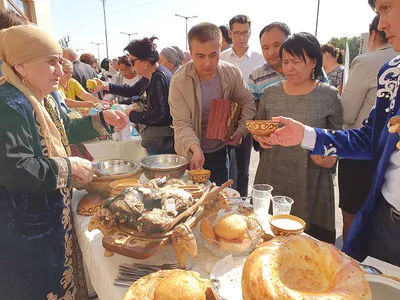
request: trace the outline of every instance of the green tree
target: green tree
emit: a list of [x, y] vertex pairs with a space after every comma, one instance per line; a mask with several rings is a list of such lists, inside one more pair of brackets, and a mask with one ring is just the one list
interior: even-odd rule
[[360, 37], [355, 36], [351, 38], [345, 37], [340, 38], [334, 37], [330, 39], [329, 43], [342, 50], [346, 50], [346, 42], [348, 42], [350, 55], [350, 64], [354, 58], [358, 55], [359, 55], [360, 43]]

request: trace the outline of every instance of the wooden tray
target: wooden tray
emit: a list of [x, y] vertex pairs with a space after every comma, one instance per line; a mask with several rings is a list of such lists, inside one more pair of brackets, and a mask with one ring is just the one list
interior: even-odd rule
[[103, 209], [95, 214], [90, 221], [88, 227], [89, 232], [95, 229], [99, 229], [103, 234], [102, 244], [105, 249], [105, 256], [110, 256], [115, 253], [130, 257], [137, 259], [146, 259], [150, 257], [169, 242], [172, 243], [177, 261], [180, 266], [186, 268], [187, 255], [193, 256], [197, 255], [197, 244], [194, 236], [192, 230], [203, 215], [205, 202], [217, 194], [221, 190], [234, 182], [230, 180], [222, 186], [212, 191], [210, 191], [215, 185], [211, 185], [210, 187], [195, 204], [179, 215], [170, 224], [170, 230], [162, 234], [145, 234], [142, 232], [136, 232], [126, 228], [121, 228], [113, 225], [112, 218], [112, 212], [107, 209]]

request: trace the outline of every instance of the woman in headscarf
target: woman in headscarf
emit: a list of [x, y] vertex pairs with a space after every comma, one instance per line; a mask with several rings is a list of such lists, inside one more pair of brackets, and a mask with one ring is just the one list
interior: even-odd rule
[[147, 110], [141, 111], [139, 106], [128, 108], [126, 112], [131, 122], [137, 124], [145, 125], [146, 127], [143, 132], [141, 144], [147, 151], [150, 155], [157, 154], [174, 153], [174, 131], [172, 127], [172, 118], [168, 101], [170, 83], [172, 75], [170, 71], [159, 63], [159, 55], [154, 42], [155, 37], [132, 41], [124, 50], [127, 50], [133, 67], [137, 74], [143, 77], [133, 86], [112, 84], [96, 79], [98, 90], [105, 90], [112, 94], [127, 97], [139, 96], [138, 99], [146, 92], [147, 100]]
[[69, 142], [75, 143], [92, 139], [103, 134], [112, 134], [113, 128], [118, 131], [125, 127], [126, 121], [123, 113], [108, 111], [78, 120], [72, 120], [59, 108], [59, 101], [49, 94], [57, 89], [62, 72], [62, 50], [57, 41], [36, 26], [24, 25], [0, 31], [0, 58], [3, 62], [2, 67], [3, 76], [0, 80], [0, 238], [2, 242], [0, 249], [0, 299], [54, 300], [59, 299], [88, 299], [81, 253], [76, 239], [71, 212], [72, 187], [79, 184], [85, 184], [91, 180], [94, 173], [92, 165], [88, 160], [70, 156]]
[[160, 53], [160, 56], [159, 63], [165, 67], [173, 74], [177, 71], [182, 64], [182, 63], [185, 58], [184, 54], [182, 50], [175, 46], [170, 46], [172, 47], [167, 47], [163, 49]]

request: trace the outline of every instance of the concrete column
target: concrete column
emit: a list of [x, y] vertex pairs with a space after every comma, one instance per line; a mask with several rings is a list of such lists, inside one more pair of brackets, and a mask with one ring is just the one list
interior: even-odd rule
[[6, 0], [0, 0], [0, 9], [3, 9], [8, 7], [8, 1]]

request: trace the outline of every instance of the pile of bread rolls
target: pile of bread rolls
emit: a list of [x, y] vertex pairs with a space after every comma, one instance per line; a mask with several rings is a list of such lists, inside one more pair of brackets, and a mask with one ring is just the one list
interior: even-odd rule
[[218, 219], [214, 226], [210, 218], [203, 218], [200, 225], [200, 230], [205, 238], [205, 242], [219, 248], [217, 249], [222, 252], [231, 253], [244, 253], [250, 250], [252, 246], [251, 238], [248, 232], [251, 228], [250, 220], [246, 216], [238, 214], [232, 213], [224, 215]]

